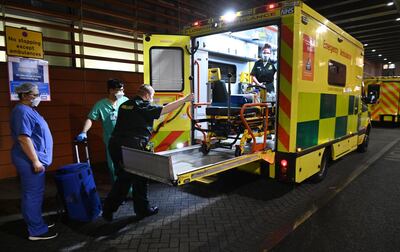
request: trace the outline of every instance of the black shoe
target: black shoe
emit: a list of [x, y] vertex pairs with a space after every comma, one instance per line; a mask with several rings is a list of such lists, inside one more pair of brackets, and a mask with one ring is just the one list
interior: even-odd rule
[[112, 222], [113, 220], [113, 214], [112, 212], [104, 211], [103, 210], [102, 215], [103, 219], [107, 221], [108, 222]]
[[47, 240], [55, 238], [58, 236], [58, 233], [57, 233], [53, 231], [48, 231], [48, 232], [41, 235], [33, 236], [29, 236], [28, 239], [32, 241], [43, 240]]
[[146, 212], [142, 213], [138, 213], [137, 216], [138, 219], [142, 219], [149, 216], [157, 214], [159, 210], [157, 206], [152, 206], [154, 207], [150, 207]]

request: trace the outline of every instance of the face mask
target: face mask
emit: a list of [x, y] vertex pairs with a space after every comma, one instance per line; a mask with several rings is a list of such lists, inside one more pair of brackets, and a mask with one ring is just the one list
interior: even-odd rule
[[119, 99], [123, 97], [124, 96], [124, 92], [122, 91], [120, 91], [115, 94], [116, 99]]
[[30, 101], [32, 102], [31, 106], [34, 107], [38, 107], [39, 104], [41, 100], [40, 96], [38, 97], [37, 97]]
[[262, 60], [265, 62], [269, 60], [270, 59], [270, 55], [268, 54], [262, 54]]

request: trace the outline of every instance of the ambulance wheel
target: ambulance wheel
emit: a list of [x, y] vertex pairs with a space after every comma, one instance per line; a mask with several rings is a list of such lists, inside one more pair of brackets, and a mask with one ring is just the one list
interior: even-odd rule
[[209, 153], [210, 149], [211, 149], [209, 145], [205, 143], [202, 143], [201, 149], [201, 153], [202, 151], [203, 155], [207, 155]]
[[369, 142], [369, 130], [365, 135], [364, 139], [362, 143], [362, 144], [359, 145], [357, 149], [358, 152], [363, 153], [367, 151]]
[[242, 148], [241, 150], [240, 146], [236, 146], [235, 151], [235, 157], [238, 157], [242, 155], [243, 153]]
[[329, 151], [327, 150], [325, 150], [321, 160], [320, 169], [320, 171], [312, 176], [311, 178], [312, 182], [317, 183], [321, 182], [326, 176], [327, 175], [329, 156]]

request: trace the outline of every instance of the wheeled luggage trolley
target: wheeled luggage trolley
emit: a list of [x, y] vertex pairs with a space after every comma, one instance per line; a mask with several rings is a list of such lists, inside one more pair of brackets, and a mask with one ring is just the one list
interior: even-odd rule
[[101, 202], [98, 194], [96, 188], [91, 167], [90, 167], [88, 147], [86, 140], [84, 143], [85, 147], [86, 158], [87, 158], [86, 162], [80, 162], [78, 144], [78, 142], [74, 142], [75, 152], [77, 163], [65, 165], [59, 168], [56, 172], [55, 178], [59, 195], [61, 196], [65, 209], [68, 215], [69, 219], [85, 222], [91, 221], [97, 218], [101, 211]]

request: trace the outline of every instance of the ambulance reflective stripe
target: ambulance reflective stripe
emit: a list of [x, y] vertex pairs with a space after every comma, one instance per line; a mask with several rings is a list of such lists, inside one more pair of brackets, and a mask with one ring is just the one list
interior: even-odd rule
[[380, 121], [380, 115], [395, 115], [399, 114], [400, 87], [400, 82], [375, 81], [367, 81], [367, 85], [376, 84], [380, 85], [380, 91], [379, 98], [376, 104], [371, 104], [371, 114], [372, 120], [376, 121]]
[[281, 32], [280, 55], [279, 69], [280, 73], [280, 80], [278, 93], [279, 97], [279, 106], [278, 131], [277, 135], [278, 143], [278, 151], [288, 152], [290, 147], [290, 140], [291, 106], [292, 84], [292, 73], [293, 51], [293, 23], [288, 23], [293, 20], [285, 17], [282, 20]]
[[159, 131], [151, 140], [154, 144], [154, 148], [155, 152], [163, 151], [177, 148], [177, 144], [182, 144], [185, 146], [189, 145], [188, 144], [188, 140], [190, 136], [190, 131], [170, 131], [172, 132], [164, 131]]
[[319, 145], [350, 134], [357, 132], [358, 112], [356, 106], [357, 100], [354, 96], [348, 95], [344, 95], [312, 93], [299, 93], [298, 110], [298, 119], [297, 128], [296, 147], [303, 149]]

